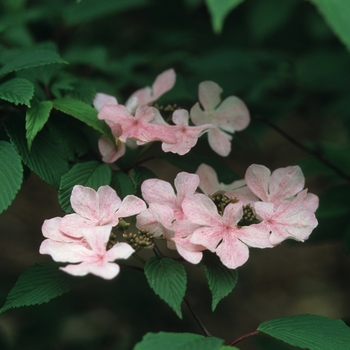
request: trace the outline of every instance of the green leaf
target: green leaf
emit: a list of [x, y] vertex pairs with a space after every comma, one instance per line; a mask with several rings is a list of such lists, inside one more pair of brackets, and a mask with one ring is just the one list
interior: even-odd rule
[[72, 212], [72, 208], [70, 204], [70, 198], [72, 190], [75, 185], [80, 185], [93, 188], [97, 191], [100, 186], [109, 185], [111, 178], [111, 171], [110, 167], [106, 164], [102, 164], [96, 161], [90, 161], [83, 163], [79, 163], [72, 167], [67, 173], [62, 176], [60, 184], [58, 197], [61, 208], [66, 212]]
[[191, 152], [181, 156], [175, 154], [167, 153], [161, 153], [159, 158], [165, 159], [174, 165], [186, 171], [191, 173], [195, 173], [199, 166], [203, 163], [208, 165], [212, 167], [216, 171], [219, 181], [227, 184], [231, 183], [238, 178], [238, 177], [227, 164], [220, 159], [217, 155], [201, 154]]
[[121, 171], [114, 171], [112, 174], [112, 178], [110, 186], [114, 188], [121, 199], [124, 199], [125, 196], [130, 195], [135, 193], [135, 187], [131, 179], [128, 175]]
[[22, 158], [23, 162], [42, 179], [58, 189], [61, 176], [69, 170], [68, 162], [61, 144], [52, 132], [45, 127], [36, 137], [32, 144], [31, 150], [29, 152], [27, 145], [25, 131], [24, 118], [14, 115], [5, 122], [6, 130], [13, 144]]
[[136, 189], [135, 191], [135, 195], [139, 197], [141, 196], [141, 186], [143, 182], [144, 181], [151, 178], [157, 178], [157, 176], [149, 169], [145, 167], [141, 166], [137, 166], [133, 168], [131, 176], [132, 182], [133, 182]]
[[290, 317], [287, 317], [266, 321], [259, 325], [258, 330], [275, 338], [283, 341], [293, 346], [304, 349], [315, 350], [328, 350], [332, 349], [337, 350], [348, 350], [350, 342], [350, 328], [341, 320], [333, 320], [323, 316], [303, 314]]
[[110, 129], [104, 121], [97, 119], [97, 110], [91, 106], [79, 100], [73, 99], [69, 97], [53, 100], [53, 107], [58, 110], [64, 113], [74, 117], [79, 120], [83, 122], [89, 126], [102, 133], [110, 136]]
[[32, 142], [39, 131], [43, 128], [49, 117], [53, 105], [51, 101], [40, 101], [42, 102], [35, 101], [30, 109], [27, 110], [26, 117], [26, 137], [29, 151], [31, 148]]
[[215, 33], [219, 33], [222, 31], [223, 23], [226, 17], [229, 13], [232, 10], [242, 2], [244, 1], [242, 0], [205, 0], [207, 6], [211, 16], [212, 26]]
[[12, 202], [21, 186], [23, 177], [23, 169], [21, 159], [12, 145], [8, 142], [0, 141], [0, 165], [1, 163], [0, 172], [0, 213], [6, 209]]
[[0, 85], [0, 98], [7, 101], [16, 104], [14, 105], [23, 104], [27, 106], [30, 107], [30, 101], [34, 95], [34, 85], [26, 79], [17, 78], [9, 80], [4, 83]]
[[160, 259], [156, 257], [148, 259], [144, 267], [144, 271], [149, 284], [156, 294], [168, 304], [175, 312], [179, 318], [182, 318], [181, 303], [185, 295], [187, 279], [186, 273], [184, 267], [173, 259], [165, 258]]
[[214, 254], [206, 254], [202, 264], [205, 270], [206, 276], [208, 280], [210, 290], [212, 294], [212, 311], [214, 311], [219, 301], [229, 294], [233, 290], [236, 285], [238, 278], [238, 274], [237, 270], [229, 269], [223, 265], [219, 258]]
[[342, 0], [309, 0], [317, 7], [319, 11], [333, 31], [344, 44], [345, 44], [350, 52], [350, 24], [349, 20], [350, 14], [350, 2]]
[[197, 334], [185, 333], [180, 333], [160, 332], [158, 333], [148, 333], [143, 337], [142, 341], [137, 344], [134, 348], [134, 350], [154, 350], [158, 349], [175, 350], [219, 350], [222, 344], [223, 344], [223, 340], [213, 337], [205, 337]]
[[12, 72], [30, 68], [45, 65], [57, 63], [66, 64], [68, 63], [62, 59], [57, 52], [49, 50], [41, 49], [32, 49], [34, 50], [27, 51], [18, 55], [13, 58], [0, 69], [0, 77]]
[[18, 307], [42, 304], [69, 291], [76, 286], [79, 282], [78, 278], [74, 278], [60, 270], [58, 264], [53, 262], [48, 263], [38, 263], [32, 266], [28, 269], [20, 276], [15, 285], [8, 294], [6, 302], [0, 310], [0, 314], [9, 309]]

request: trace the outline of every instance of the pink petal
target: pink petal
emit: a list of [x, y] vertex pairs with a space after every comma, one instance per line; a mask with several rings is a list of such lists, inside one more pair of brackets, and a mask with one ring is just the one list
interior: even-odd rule
[[219, 243], [222, 239], [223, 236], [222, 231], [220, 227], [202, 227], [197, 229], [196, 229], [190, 237], [190, 241], [195, 244], [203, 246], [213, 252], [216, 250]]
[[143, 198], [145, 199], [148, 204], [153, 203], [166, 203], [171, 206], [176, 200], [176, 196], [173, 187], [167, 182], [163, 180], [155, 179], [148, 179], [143, 182], [141, 186], [141, 190]]
[[170, 69], [165, 71], [156, 77], [156, 79], [152, 87], [153, 89], [153, 101], [157, 100], [158, 98], [171, 89], [172, 89], [175, 83], [176, 77], [175, 71], [172, 69]]
[[210, 146], [215, 152], [221, 156], [225, 157], [228, 156], [231, 151], [231, 144], [232, 136], [222, 131], [218, 128], [213, 128], [208, 131], [208, 141]]
[[127, 102], [128, 105], [129, 100], [131, 100], [133, 98], [137, 98], [137, 104], [138, 106], [145, 105], [152, 101], [152, 91], [150, 87], [147, 87], [140, 89], [133, 93], [129, 98]]
[[219, 85], [212, 81], [204, 81], [199, 84], [199, 100], [205, 111], [211, 111], [215, 109], [215, 107], [217, 107], [221, 100], [220, 96], [222, 92], [222, 90]]
[[286, 199], [295, 195], [303, 189], [305, 182], [304, 176], [299, 166], [289, 166], [285, 168], [279, 168], [272, 172], [271, 177], [269, 183], [269, 201], [273, 202], [280, 201]]
[[135, 215], [140, 213], [145, 210], [146, 210], [146, 205], [144, 201], [137, 197], [133, 195], [127, 195], [123, 200], [118, 211], [116, 212], [116, 216], [119, 218], [123, 218]]
[[[193, 264], [198, 264], [202, 259], [203, 255], [202, 251], [198, 251], [194, 250], [193, 251], [188, 249], [188, 246], [184, 247], [184, 246], [180, 244], [176, 244], [176, 248], [179, 254], [187, 261]], [[193, 244], [192, 244], [194, 246], [198, 246]]]
[[185, 172], [179, 172], [174, 181], [174, 184], [177, 191], [177, 199], [179, 203], [182, 203], [183, 199], [195, 193], [195, 191], [196, 191], [200, 181], [198, 175], [194, 174], [190, 174]]
[[241, 202], [237, 202], [239, 203], [232, 203], [228, 204], [224, 210], [223, 217], [222, 215], [223, 221], [228, 221], [231, 225], [235, 225], [242, 219], [243, 215], [243, 206]]
[[211, 200], [206, 196], [202, 194], [195, 194], [184, 199], [182, 206], [184, 213], [189, 220], [197, 224], [201, 225], [214, 226], [218, 226], [222, 221], [222, 217], [218, 214], [217, 209], [215, 205], [212, 200]]
[[50, 239], [54, 241], [60, 242], [71, 243], [76, 243], [80, 242], [81, 237], [71, 236], [66, 234], [62, 231], [61, 230], [61, 226], [62, 218], [60, 217], [56, 217], [51, 219], [45, 220], [42, 226], [42, 230], [43, 236]]
[[218, 123], [222, 129], [231, 133], [235, 131], [240, 131], [246, 128], [250, 121], [250, 115], [248, 110], [246, 106], [242, 100], [235, 96], [230, 96], [225, 99], [215, 111], [215, 120], [223, 122]]
[[221, 189], [216, 172], [213, 168], [203, 163], [203, 164], [200, 165], [196, 171], [196, 174], [199, 176], [200, 180], [199, 188], [203, 191], [205, 195], [213, 194], [219, 190]]
[[91, 220], [99, 220], [99, 198], [97, 193], [93, 188], [86, 187], [79, 185], [75, 185], [73, 188], [70, 199], [72, 208], [78, 214], [84, 218]]
[[110, 224], [115, 227], [118, 223], [118, 219], [115, 218], [115, 213], [120, 207], [122, 202], [114, 189], [109, 186], [102, 186], [98, 189], [97, 193], [99, 197], [100, 221], [100, 225]]
[[270, 177], [271, 173], [269, 169], [262, 165], [258, 165], [254, 164], [249, 166], [246, 172], [245, 176], [245, 180], [248, 186], [253, 193], [258, 197], [264, 201], [269, 202], [269, 195], [268, 190]]
[[201, 125], [211, 123], [217, 125], [208, 114], [203, 111], [200, 107], [199, 103], [197, 103], [191, 108], [190, 113], [191, 119], [194, 124], [197, 125]]
[[94, 108], [98, 111], [104, 106], [107, 105], [116, 105], [118, 104], [117, 99], [113, 96], [108, 95], [103, 93], [97, 93], [94, 98], [93, 103]]
[[95, 254], [102, 256], [105, 254], [106, 250], [106, 245], [109, 239], [112, 227], [111, 225], [105, 225], [107, 226], [86, 227], [81, 229], [81, 231], [86, 240]]
[[123, 243], [118, 243], [114, 245], [111, 249], [106, 252], [106, 259], [111, 262], [118, 259], [128, 259], [135, 251], [129, 244], [122, 242]]
[[125, 154], [126, 150], [125, 144], [121, 144], [118, 148], [109, 138], [104, 135], [102, 135], [98, 142], [98, 147], [100, 152], [102, 156], [102, 161], [106, 163], [112, 163], [123, 156]]
[[60, 269], [65, 272], [75, 276], [84, 276], [90, 273], [105, 279], [111, 279], [117, 276], [120, 270], [120, 266], [114, 263], [97, 264], [93, 265], [87, 262], [82, 263], [77, 265], [68, 265], [65, 267], [61, 267]]
[[248, 260], [249, 254], [249, 250], [247, 246], [243, 243], [238, 240], [232, 239], [228, 239], [225, 237], [220, 245], [216, 248], [216, 253], [220, 258], [221, 262], [227, 267], [231, 269], [235, 269], [240, 266], [244, 264]]
[[82, 235], [80, 231], [82, 227], [88, 227], [95, 226], [96, 222], [98, 222], [98, 220], [92, 220], [86, 219], [81, 216], [77, 214], [73, 213], [74, 214], [68, 214], [63, 217], [61, 223], [60, 228], [62, 231], [70, 236], [77, 237], [77, 238], [82, 237]]
[[309, 210], [313, 212], [315, 212], [317, 209], [319, 205], [319, 198], [317, 195], [310, 193], [308, 193], [305, 199], [304, 204], [305, 209]]

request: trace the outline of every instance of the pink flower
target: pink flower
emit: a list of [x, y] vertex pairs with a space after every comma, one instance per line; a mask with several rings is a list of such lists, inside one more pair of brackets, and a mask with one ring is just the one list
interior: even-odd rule
[[93, 103], [94, 108], [98, 111], [104, 106], [107, 105], [116, 105], [118, 104], [117, 99], [113, 96], [108, 95], [103, 93], [97, 93], [94, 98]]
[[246, 128], [250, 121], [249, 111], [243, 101], [234, 96], [231, 96], [222, 101], [220, 97], [222, 90], [217, 84], [211, 81], [206, 81], [199, 84], [199, 100], [204, 110], [201, 109], [199, 103], [195, 104], [190, 111], [191, 119], [195, 125], [213, 124], [217, 127], [208, 130], [208, 139], [210, 147], [217, 153], [222, 156], [226, 156], [230, 153], [232, 136], [228, 135], [226, 132], [232, 133], [235, 131], [240, 131]]
[[138, 106], [145, 105], [149, 104], [155, 101], [161, 96], [168, 91], [174, 86], [176, 78], [175, 72], [173, 69], [169, 69], [157, 76], [155, 81], [152, 86], [152, 88], [148, 87], [138, 90], [132, 94], [127, 102], [128, 103], [130, 99], [136, 97]]
[[[281, 168], [277, 169], [271, 173], [269, 169], [262, 165], [252, 164], [254, 165], [249, 166], [246, 172], [245, 179], [248, 186], [255, 195], [265, 202], [279, 203], [284, 201], [293, 199], [304, 188], [305, 180], [304, 176], [299, 166], [289, 166], [285, 168]], [[318, 206], [318, 197], [313, 194], [309, 194], [304, 197], [304, 207], [314, 212], [315, 212]]]
[[176, 143], [167, 143], [163, 142], [162, 146], [163, 152], [171, 152], [183, 155], [189, 152], [192, 147], [194, 147], [197, 142], [198, 138], [214, 126], [210, 124], [206, 124], [199, 126], [189, 126], [189, 116], [188, 111], [183, 109], [177, 110], [173, 113], [172, 119], [175, 125], [176, 126], [172, 126], [173, 131], [176, 137]]
[[126, 243], [118, 243], [108, 250], [105, 249], [110, 236], [112, 225], [105, 225], [107, 226], [89, 227], [85, 227], [80, 231], [86, 240], [88, 247], [80, 244], [64, 243], [57, 244], [57, 242], [48, 243], [48, 250], [55, 261], [61, 262], [80, 263], [73, 265], [69, 265], [59, 268], [62, 270], [72, 275], [79, 276], [83, 276], [91, 273], [105, 279], [112, 279], [120, 272], [120, 266], [112, 262], [118, 259], [126, 259], [130, 257], [134, 250], [131, 246]]
[[202, 245], [219, 256], [223, 264], [229, 268], [234, 269], [244, 264], [247, 260], [249, 256], [249, 251], [248, 246], [262, 248], [272, 247], [269, 238], [269, 232], [262, 231], [258, 232], [250, 226], [239, 227], [237, 224], [241, 219], [243, 215], [243, 206], [240, 202], [227, 205], [222, 216], [219, 214], [215, 205], [208, 197], [202, 194], [195, 194], [184, 199], [182, 205], [184, 213], [189, 220], [197, 224], [202, 226], [194, 231], [190, 239], [191, 243]]
[[67, 215], [62, 219], [60, 229], [64, 232], [68, 232], [72, 235], [77, 237], [81, 235], [81, 229], [85, 227], [102, 226], [107, 225], [116, 226], [119, 222], [119, 218], [129, 217], [137, 214], [146, 209], [146, 204], [140, 199], [135, 196], [131, 195], [126, 196], [122, 201], [110, 186], [101, 186], [97, 192], [91, 188], [77, 185], [72, 189], [71, 200], [71, 204], [75, 213]]
[[249, 226], [257, 229], [257, 230], [270, 233], [270, 241], [272, 245], [276, 245], [287, 239], [293, 239], [299, 241], [303, 241], [308, 238], [312, 231], [317, 225], [318, 223], [314, 213], [311, 211], [304, 208], [304, 203], [307, 193], [306, 189], [297, 195], [293, 200], [283, 202], [278, 204], [262, 202], [255, 203], [255, 211], [263, 220], [261, 223]]
[[136, 227], [146, 229], [153, 233], [155, 237], [163, 236], [167, 241], [167, 245], [169, 249], [176, 250], [183, 258], [191, 263], [195, 264], [199, 263], [203, 256], [202, 251], [205, 250], [205, 247], [195, 244], [190, 241], [191, 233], [200, 226], [185, 219], [177, 219], [174, 211], [171, 207], [157, 203], [151, 203], [148, 209], [137, 216], [137, 220]]
[[176, 219], [184, 219], [184, 215], [182, 209], [182, 203], [185, 198], [195, 193], [199, 183], [199, 177], [195, 174], [191, 174], [184, 172], [180, 172], [176, 177], [174, 181], [175, 187], [177, 191], [176, 195], [172, 186], [167, 182], [162, 180], [156, 179], [149, 179], [144, 181], [141, 186], [142, 195], [148, 204], [155, 203], [162, 204], [167, 206], [173, 209], [175, 214]]
[[172, 143], [176, 143], [176, 138], [171, 128], [162, 118], [157, 109], [143, 105], [137, 108], [134, 116], [129, 112], [125, 106], [121, 105], [107, 105], [102, 107], [98, 115], [98, 118], [105, 121], [111, 128], [113, 135], [117, 137], [120, 141], [125, 142], [129, 138], [136, 139], [138, 144], [154, 141], [160, 141]]

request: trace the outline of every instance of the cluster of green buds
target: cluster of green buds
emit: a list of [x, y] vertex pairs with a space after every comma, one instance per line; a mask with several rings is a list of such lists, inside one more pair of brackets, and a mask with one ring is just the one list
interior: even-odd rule
[[252, 224], [256, 224], [261, 222], [262, 221], [255, 213], [251, 205], [250, 204], [246, 204], [248, 205], [243, 206], [243, 215], [241, 219], [238, 223], [237, 225], [240, 226], [248, 226]]
[[140, 229], [135, 233], [129, 232], [125, 232], [124, 231], [123, 236], [126, 240], [135, 250], [140, 249], [152, 249], [154, 245], [153, 240], [153, 233], [148, 230], [144, 229]]
[[222, 217], [224, 210], [228, 204], [232, 203], [236, 203], [240, 201], [236, 198], [232, 198], [234, 199], [227, 197], [224, 193], [220, 193], [218, 192], [216, 193], [208, 196], [214, 203], [216, 206], [218, 210], [218, 212]]

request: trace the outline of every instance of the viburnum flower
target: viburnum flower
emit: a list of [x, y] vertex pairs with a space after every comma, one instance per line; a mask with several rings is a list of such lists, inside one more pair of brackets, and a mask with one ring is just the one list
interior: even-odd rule
[[119, 218], [129, 217], [138, 214], [147, 208], [144, 201], [133, 195], [126, 196], [122, 201], [113, 189], [109, 186], [102, 186], [96, 191], [91, 188], [77, 185], [73, 188], [70, 200], [71, 201], [71, 205], [75, 213], [66, 215], [62, 220], [60, 228], [63, 232], [68, 232], [72, 235], [77, 236], [81, 235], [80, 231], [84, 227], [102, 226], [107, 225], [116, 226], [119, 222]]
[[127, 102], [127, 103], [133, 98], [137, 98], [137, 104], [138, 106], [151, 104], [155, 101], [161, 96], [168, 91], [174, 86], [176, 79], [176, 75], [174, 69], [169, 69], [157, 76], [155, 81], [152, 86], [152, 88], [148, 87], [143, 88], [138, 90], [131, 95]]
[[134, 116], [129, 112], [125, 106], [121, 105], [107, 105], [102, 107], [98, 115], [98, 118], [105, 121], [111, 128], [113, 135], [117, 134], [120, 141], [125, 142], [129, 138], [135, 139], [138, 144], [155, 141], [161, 141], [171, 143], [176, 143], [176, 138], [171, 128], [162, 118], [157, 109], [144, 105], [137, 108]]
[[281, 202], [278, 204], [263, 202], [256, 202], [254, 208], [257, 215], [263, 220], [259, 224], [253, 225], [257, 230], [270, 233], [270, 241], [272, 245], [276, 245], [287, 239], [291, 239], [304, 242], [303, 241], [307, 239], [318, 223], [314, 213], [311, 210], [305, 209], [304, 202], [307, 195], [307, 190], [303, 190], [297, 194], [297, 195], [293, 200]]
[[192, 243], [202, 245], [219, 256], [223, 264], [229, 268], [234, 269], [244, 264], [247, 260], [249, 256], [249, 247], [266, 248], [273, 247], [269, 240], [269, 231], [259, 231], [257, 235], [257, 230], [250, 227], [255, 225], [241, 227], [236, 224], [242, 219], [243, 213], [243, 206], [241, 202], [228, 204], [225, 208], [222, 217], [218, 212], [217, 208], [213, 202], [206, 196], [202, 194], [195, 194], [184, 199], [182, 205], [184, 213], [189, 220], [197, 224], [202, 226], [194, 231], [190, 239]]
[[79, 276], [83, 276], [91, 273], [105, 279], [112, 279], [120, 272], [120, 266], [112, 262], [118, 259], [128, 259], [135, 250], [129, 244], [125, 243], [117, 243], [110, 249], [106, 251], [106, 246], [110, 236], [112, 225], [104, 225], [106, 226], [89, 227], [85, 227], [80, 231], [84, 238], [87, 244], [85, 245], [73, 243], [59, 243], [52, 241], [46, 245], [48, 252], [56, 262], [80, 263], [78, 264], [72, 264], [59, 268], [72, 275]]
[[190, 111], [191, 119], [195, 125], [213, 124], [217, 127], [208, 130], [208, 139], [210, 147], [217, 153], [222, 156], [228, 156], [231, 150], [231, 144], [232, 136], [226, 133], [227, 132], [232, 133], [236, 131], [240, 131], [246, 128], [250, 121], [250, 117], [248, 109], [242, 100], [235, 96], [230, 96], [221, 102], [221, 96], [222, 90], [219, 85], [211, 81], [205, 81], [199, 84], [199, 100], [203, 110], [197, 102]]
[[206, 249], [205, 247], [195, 244], [190, 241], [190, 237], [193, 231], [200, 226], [185, 219], [177, 219], [174, 211], [171, 207], [157, 203], [151, 203], [148, 209], [137, 216], [137, 221], [136, 226], [140, 229], [146, 229], [153, 233], [155, 237], [163, 236], [167, 241], [167, 245], [169, 249], [176, 250], [186, 260], [194, 264], [196, 264], [200, 262], [203, 256], [202, 251]]
[[[249, 166], [245, 175], [245, 180], [247, 185], [254, 194], [264, 202], [280, 203], [281, 202], [292, 199], [304, 188], [305, 180], [304, 176], [299, 166], [290, 166], [283, 168], [279, 168], [272, 172], [266, 167], [262, 165], [252, 164], [254, 165]], [[308, 194], [304, 199], [304, 204], [306, 208], [314, 212], [315, 212], [318, 206], [318, 197], [313, 194]]]
[[176, 110], [173, 114], [172, 119], [175, 125], [171, 127], [176, 137], [176, 143], [162, 143], [162, 148], [164, 152], [171, 152], [183, 155], [189, 152], [191, 148], [195, 146], [199, 137], [209, 130], [211, 128], [215, 126], [211, 124], [206, 124], [199, 126], [189, 126], [189, 115], [187, 110], [182, 109]]
[[184, 216], [182, 208], [182, 201], [188, 196], [194, 194], [199, 184], [199, 177], [195, 174], [190, 174], [185, 172], [181, 172], [175, 177], [174, 183], [177, 193], [176, 195], [172, 186], [167, 182], [163, 180], [155, 179], [150, 179], [146, 180], [142, 183], [141, 188], [142, 195], [145, 200], [148, 204], [155, 203], [166, 205], [173, 209], [175, 214], [176, 219], [184, 219]]

